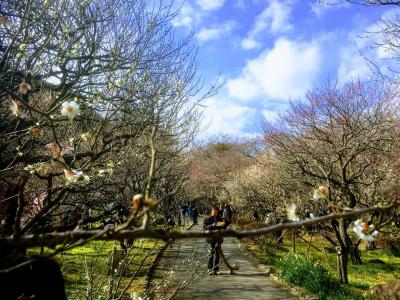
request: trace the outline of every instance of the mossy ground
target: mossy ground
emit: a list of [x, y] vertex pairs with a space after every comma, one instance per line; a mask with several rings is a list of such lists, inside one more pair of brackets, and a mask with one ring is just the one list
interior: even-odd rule
[[[359, 265], [354, 265], [349, 261], [348, 268], [349, 283], [347, 287], [342, 287], [344, 294], [353, 295], [351, 298], [342, 298], [345, 299], [360, 299], [366, 294], [366, 290], [375, 285], [382, 284], [396, 280], [400, 280], [400, 257], [395, 257], [390, 255], [385, 251], [381, 249], [366, 251], [364, 242], [360, 246], [361, 257], [363, 264]], [[275, 272], [280, 273], [280, 260], [293, 250], [292, 235], [288, 232], [284, 237], [284, 243], [275, 245], [275, 238], [260, 238], [253, 240], [247, 239], [246, 243], [248, 247], [257, 257], [260, 263], [266, 264], [271, 266]], [[337, 263], [337, 257], [336, 253], [329, 253], [325, 250], [333, 246], [322, 237], [313, 236], [310, 248], [307, 242], [299, 238], [296, 239], [295, 252], [304, 256], [312, 258], [322, 265], [332, 276], [338, 280]], [[300, 234], [305, 240], [310, 241], [311, 234], [302, 233]]]

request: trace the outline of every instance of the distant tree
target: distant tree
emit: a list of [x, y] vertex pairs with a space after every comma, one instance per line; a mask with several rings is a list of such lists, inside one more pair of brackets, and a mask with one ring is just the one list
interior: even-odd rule
[[265, 150], [256, 155], [252, 164], [245, 166], [233, 173], [229, 179], [224, 185], [231, 197], [230, 198], [235, 206], [243, 208], [248, 211], [261, 210], [263, 214], [270, 213], [277, 220], [285, 221], [286, 217], [286, 209], [294, 200], [303, 209], [304, 194], [309, 194], [310, 186], [304, 186], [304, 184], [291, 176], [289, 172], [294, 170], [286, 170], [286, 165], [282, 164], [271, 151]]
[[[391, 178], [388, 165], [388, 159], [396, 150], [398, 146], [395, 142], [398, 135], [398, 128], [396, 95], [393, 90], [375, 82], [365, 83], [358, 81], [353, 81], [340, 88], [337, 84], [329, 84], [321, 89], [315, 89], [307, 95], [305, 101], [292, 103], [288, 112], [282, 115], [276, 123], [265, 123], [265, 137], [266, 145], [275, 153], [277, 158], [286, 164], [287, 169], [296, 169], [293, 173], [301, 182], [308, 183], [317, 181], [328, 188], [329, 193], [326, 202], [320, 199], [320, 205], [326, 210], [328, 203], [340, 211], [346, 207], [350, 208], [367, 206], [386, 200], [383, 194], [378, 192]], [[354, 246], [346, 231], [351, 220], [342, 219], [337, 223], [332, 221], [332, 227], [335, 232], [338, 247], [340, 278], [342, 283], [347, 285], [347, 262], [349, 254], [355, 255]]]
[[212, 142], [201, 147], [194, 149], [191, 153], [190, 179], [189, 184], [191, 188], [191, 192], [194, 198], [200, 197], [205, 197], [207, 201], [216, 203], [223, 202], [230, 202], [231, 196], [225, 186], [225, 182], [230, 179], [233, 174], [242, 170], [254, 160], [256, 148], [254, 142], [250, 141], [246, 142], [237, 142], [229, 139], [225, 141]]

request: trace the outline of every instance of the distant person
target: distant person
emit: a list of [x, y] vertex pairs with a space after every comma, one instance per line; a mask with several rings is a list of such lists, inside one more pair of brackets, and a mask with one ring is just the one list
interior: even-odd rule
[[193, 209], [192, 205], [189, 205], [187, 211], [189, 218], [192, 219], [193, 217]]
[[255, 221], [260, 221], [260, 220], [257, 210], [254, 210], [253, 215], [254, 222]]
[[238, 215], [237, 211], [233, 211], [232, 213], [231, 224], [237, 224], [238, 216]]
[[275, 220], [274, 221], [274, 216], [272, 212], [268, 212], [270, 213], [266, 213], [268, 214], [266, 215], [264, 223], [267, 225], [271, 225], [274, 224]]
[[[207, 238], [206, 241], [209, 245], [208, 273], [210, 275], [214, 274], [215, 275], [219, 275], [219, 268], [220, 254], [217, 247], [221, 247], [223, 240], [222, 238]], [[222, 214], [219, 213], [218, 207], [212, 207], [210, 215], [206, 216], [203, 223], [203, 229], [206, 230], [212, 230], [210, 231], [216, 230], [225, 229], [225, 223], [222, 218]]]
[[182, 225], [185, 225], [185, 219], [187, 211], [188, 206], [186, 205], [181, 205], [180, 210], [180, 214], [182, 222]]
[[226, 204], [223, 212], [223, 218], [226, 224], [226, 226], [229, 226], [232, 222], [233, 211], [229, 204]]
[[398, 214], [394, 216], [394, 225], [398, 228], [400, 228], [400, 214]]
[[193, 224], [196, 225], [198, 224], [198, 211], [196, 207], [194, 207], [192, 211], [192, 216]]

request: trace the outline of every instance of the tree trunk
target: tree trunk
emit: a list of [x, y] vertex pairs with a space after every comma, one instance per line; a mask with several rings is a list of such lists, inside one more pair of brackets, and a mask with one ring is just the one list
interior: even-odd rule
[[361, 257], [360, 255], [359, 246], [361, 241], [360, 240], [355, 243], [353, 243], [348, 234], [347, 231], [344, 232], [345, 236], [346, 243], [348, 246], [351, 263], [354, 265], [361, 265], [362, 263]]
[[338, 269], [341, 285], [348, 285], [348, 274], [347, 270], [348, 264], [349, 248], [350, 250], [351, 241], [347, 233], [347, 223], [345, 219], [340, 219], [338, 223], [338, 230], [335, 230], [339, 243], [339, 247], [337, 247]]
[[148, 174], [147, 182], [145, 190], [145, 199], [147, 199], [151, 197], [152, 192], [153, 184], [155, 169], [156, 150], [155, 145], [155, 140], [156, 130], [157, 128], [155, 124], [152, 129], [151, 135], [150, 138], [150, 148], [151, 152], [150, 159], [150, 164]]
[[338, 270], [339, 275], [340, 277], [340, 281], [341, 285], [347, 285], [348, 283], [348, 274], [347, 270], [348, 256], [348, 252], [346, 248], [347, 247], [338, 246], [340, 247], [337, 247]]
[[368, 240], [367, 243], [366, 249], [369, 250], [376, 250], [377, 248], [375, 242], [376, 241], [369, 242]]
[[296, 229], [293, 229], [292, 236], [292, 242], [293, 248], [293, 252], [296, 252]]
[[18, 203], [18, 186], [16, 185], [7, 189], [4, 198], [8, 200], [3, 200], [5, 204], [6, 208], [5, 211], [6, 217], [5, 215], [5, 220], [2, 232], [5, 236], [12, 234], [14, 227], [17, 213]]
[[361, 265], [362, 263], [362, 262], [359, 249], [358, 250], [359, 243], [354, 244], [356, 245], [351, 245], [349, 251], [351, 263], [354, 265]]

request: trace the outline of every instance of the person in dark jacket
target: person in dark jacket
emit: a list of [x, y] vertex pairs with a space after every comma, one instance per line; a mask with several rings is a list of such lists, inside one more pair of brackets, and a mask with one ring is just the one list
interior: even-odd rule
[[232, 219], [233, 211], [229, 204], [226, 204], [223, 212], [223, 218], [226, 224], [226, 226], [228, 226], [232, 223]]
[[198, 212], [196, 207], [194, 207], [192, 211], [192, 214], [193, 224], [196, 225], [198, 224]]
[[[208, 275], [214, 274], [217, 275], [219, 274], [219, 266], [220, 254], [217, 247], [220, 247], [223, 240], [222, 238], [207, 238], [206, 240], [209, 245]], [[211, 214], [205, 217], [203, 224], [203, 230], [217, 230], [225, 228], [225, 223], [223, 220], [218, 208], [214, 206], [211, 210]]]

